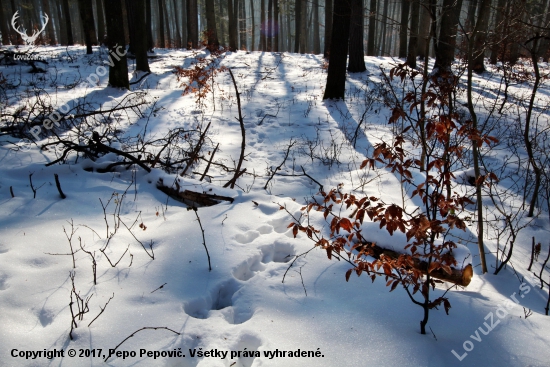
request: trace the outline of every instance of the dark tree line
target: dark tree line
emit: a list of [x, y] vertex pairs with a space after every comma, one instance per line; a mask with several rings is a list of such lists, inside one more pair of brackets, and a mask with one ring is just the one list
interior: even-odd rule
[[[399, 57], [411, 67], [416, 67], [416, 61], [427, 56], [435, 57], [437, 70], [444, 73], [449, 71], [454, 60], [466, 54], [470, 38], [473, 38], [473, 71], [484, 72], [486, 56], [492, 64], [498, 60], [513, 61], [528, 53], [524, 44], [531, 37], [540, 37], [541, 41], [537, 43], [537, 54], [547, 60], [550, 41], [550, 0], [398, 0], [394, 1], [378, 0], [19, 0], [3, 0], [0, 5], [0, 29], [2, 45], [22, 44], [23, 40], [12, 26], [12, 16], [18, 11], [17, 25], [31, 33], [44, 25], [44, 14], [48, 14], [49, 22], [35, 44], [66, 45], [85, 44], [90, 54], [94, 45], [102, 44], [111, 45], [113, 38], [129, 46], [129, 52], [136, 56], [139, 70], [147, 71], [146, 54], [155, 47], [198, 48], [204, 40], [210, 47], [226, 46], [232, 50], [242, 49], [278, 52], [323, 53], [325, 57], [338, 64], [349, 54], [349, 62], [344, 68], [351, 72], [364, 71], [363, 55]], [[115, 21], [109, 11], [112, 6], [120, 7], [120, 15], [115, 17], [120, 27], [109, 26], [109, 21]], [[109, 33], [121, 31], [121, 35]]]

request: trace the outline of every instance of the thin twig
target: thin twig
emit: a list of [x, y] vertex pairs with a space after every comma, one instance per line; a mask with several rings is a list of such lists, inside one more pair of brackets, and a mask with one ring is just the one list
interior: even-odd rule
[[195, 212], [202, 234], [203, 242], [204, 249], [205, 248], [208, 260], [209, 270], [210, 271], [212, 270], [211, 266], [211, 262], [210, 257], [207, 246], [206, 247], [205, 236], [205, 232], [203, 228], [202, 224], [198, 215], [198, 209], [195, 207], [190, 208]]
[[66, 196], [63, 192], [61, 188], [60, 182], [59, 179], [58, 174], [54, 174], [56, 185], [57, 188], [60, 195], [63, 200], [64, 198], [65, 200]]
[[156, 289], [150, 292], [151, 293], [153, 293], [160, 289], [161, 289], [168, 283], [164, 283], [164, 284], [160, 286]]
[[111, 300], [114, 298], [114, 292], [113, 294], [106, 303], [103, 307], [100, 306], [101, 311], [100, 312], [88, 325], [89, 328], [93, 322], [103, 313], [110, 301]]
[[124, 342], [133, 337], [139, 332], [145, 330], [155, 330], [162, 329], [170, 331], [175, 334], [180, 335], [182, 334], [178, 332], [171, 329], [167, 327], [144, 327], [142, 328], [137, 330], [127, 337], [121, 342], [113, 349], [109, 349], [109, 354], [104, 360], [105, 363], [115, 352]]
[[232, 72], [230, 68], [228, 68], [235, 90], [237, 99], [237, 103], [239, 115], [238, 121], [239, 121], [241, 129], [242, 140], [241, 145], [241, 151], [240, 156], [235, 173], [235, 175], [232, 181], [231, 188], [233, 189], [237, 179], [238, 175], [241, 175], [240, 170], [241, 172], [241, 166], [244, 159], [245, 149], [246, 144], [245, 141], [245, 130], [244, 121], [242, 115], [240, 97], [236, 82]]

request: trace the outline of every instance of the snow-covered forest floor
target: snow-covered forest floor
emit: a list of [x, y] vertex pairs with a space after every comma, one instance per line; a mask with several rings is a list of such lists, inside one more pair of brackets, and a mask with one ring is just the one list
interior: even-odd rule
[[[106, 51], [96, 48], [90, 57], [83, 47], [38, 49], [48, 61], [44, 73], [31, 74], [27, 64], [0, 66], [3, 79], [0, 112], [5, 120], [14, 115], [31, 116], [37, 99], [65, 113], [80, 114], [73, 106], [107, 110], [129, 103], [140, 106], [88, 118], [86, 129], [57, 130], [60, 140], [97, 131], [120, 150], [159, 138], [178, 128], [189, 129], [188, 140], [181, 139], [181, 146], [197, 139], [196, 130], [210, 124], [201, 154], [205, 157], [180, 177], [183, 168], [168, 173], [156, 166], [149, 172], [133, 164], [117, 165], [111, 173], [96, 172], [119, 159], [111, 152], [94, 161], [70, 152], [63, 164], [45, 165], [61, 157], [62, 147], [53, 145], [41, 150], [40, 145], [57, 139], [42, 128], [38, 145], [5, 134], [0, 139], [0, 365], [5, 366], [328, 366], [548, 366], [550, 362], [550, 317], [544, 314], [549, 288], [540, 289], [540, 282], [528, 270], [533, 236], [543, 247], [531, 270], [539, 274], [548, 252], [548, 209], [541, 198], [537, 218], [527, 218], [522, 208], [524, 180], [531, 180], [514, 157], [525, 159], [524, 147], [510, 144], [518, 133], [516, 119], [525, 113], [521, 96], [530, 96], [530, 83], [512, 83], [505, 108], [488, 122], [501, 142], [485, 152], [487, 167], [503, 177], [496, 187], [506, 194], [500, 202], [518, 230], [510, 263], [497, 275], [492, 275], [508, 240], [502, 221], [489, 197], [485, 195], [488, 230], [485, 240], [489, 272], [481, 275], [473, 204], [458, 214], [470, 224], [465, 231], [454, 230], [451, 234], [459, 246], [455, 254], [461, 266], [472, 262], [475, 274], [467, 288], [455, 287], [446, 294], [452, 306], [447, 316], [443, 308], [430, 310], [428, 335], [420, 335], [421, 308], [412, 303], [401, 287], [390, 293], [383, 278], [372, 280], [365, 274], [344, 279], [349, 263], [327, 259], [327, 253], [319, 248], [297, 258], [315, 245], [303, 232], [294, 237], [289, 225], [322, 186], [326, 192], [334, 188], [360, 196], [372, 196], [413, 209], [420, 206], [398, 174], [380, 166], [374, 170], [359, 167], [379, 142], [392, 143], [398, 124], [388, 124], [392, 111], [384, 102], [390, 91], [381, 71], [388, 72], [397, 62], [389, 58], [365, 58], [367, 72], [348, 75], [346, 101], [322, 101], [327, 72], [322, 56], [249, 52], [228, 53], [220, 64], [231, 68], [239, 90], [246, 133], [245, 158], [242, 167], [247, 169], [233, 190], [222, 186], [234, 176], [222, 167], [234, 169], [239, 159], [242, 138], [235, 92], [228, 72], [220, 72], [213, 81], [214, 93], [208, 93], [199, 104], [194, 93], [183, 96], [173, 68], [190, 66], [196, 55], [192, 51], [159, 50], [150, 62], [152, 74], [133, 85], [130, 92], [106, 87], [108, 77], [100, 67], [107, 58]], [[491, 67], [486, 74], [474, 77], [475, 104], [482, 122], [494, 105], [500, 108], [502, 72]], [[234, 200], [193, 210], [157, 189], [159, 179], [180, 189], [229, 197]], [[391, 236], [366, 218], [363, 235], [379, 245], [402, 250], [407, 241], [400, 231]], [[466, 177], [472, 172], [471, 157], [455, 162], [453, 191], [475, 194]], [[548, 129], [549, 84], [545, 81], [539, 90], [535, 113], [538, 129]], [[29, 352], [63, 350], [63, 356], [50, 359]], [[310, 222], [327, 235], [328, 224], [313, 215]], [[459, 113], [467, 114], [465, 93], [457, 93]], [[433, 295], [439, 298], [452, 284], [440, 284]], [[212, 164], [204, 180], [199, 181], [218, 143]], [[53, 175], [57, 174], [66, 199], [61, 199]], [[407, 153], [418, 156], [418, 145], [407, 144]], [[100, 76], [95, 86], [86, 81], [92, 75]], [[404, 93], [400, 83], [395, 80], [395, 92]], [[550, 275], [548, 268], [541, 273], [547, 282]], [[210, 272], [204, 244], [211, 258]]]

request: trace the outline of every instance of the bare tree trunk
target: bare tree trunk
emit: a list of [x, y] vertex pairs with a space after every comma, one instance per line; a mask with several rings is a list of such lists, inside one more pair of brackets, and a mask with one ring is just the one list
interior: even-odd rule
[[462, 0], [443, 0], [443, 6], [440, 24], [440, 31], [436, 51], [436, 59], [434, 68], [437, 68], [438, 73], [451, 73], [451, 65], [454, 59], [456, 44], [456, 37], [460, 11], [462, 4]]
[[[54, 27], [53, 23], [54, 23], [52, 19], [54, 16], [51, 11], [49, 0], [42, 0], [41, 3], [43, 12], [47, 14], [50, 18], [47, 25], [46, 30], [49, 41], [49, 44], [53, 46], [57, 44], [56, 39]], [[4, 36], [4, 32], [2, 29], [2, 33]], [[6, 25], [4, 21], [3, 25]], [[8, 36], [7, 32], [5, 36]], [[2, 19], [4, 19], [3, 16]]]
[[164, 22], [166, 30], [166, 40], [167, 46], [168, 48], [172, 48], [174, 47], [173, 32], [172, 33], [173, 25], [171, 19], [169, 16], [172, 12], [169, 11], [169, 7], [170, 5], [169, 0], [158, 0], [163, 2], [164, 12]]
[[363, 24], [364, 20], [363, 13], [363, 0], [351, 0], [351, 14], [350, 23], [349, 46], [349, 59], [348, 72], [362, 72], [366, 70], [364, 60], [363, 31]]
[[319, 54], [321, 53], [320, 48], [320, 40], [319, 17], [319, 0], [313, 0], [312, 4], [313, 20], [313, 53], [315, 54]]
[[334, 0], [332, 37], [331, 38], [330, 54], [327, 81], [324, 94], [323, 99], [343, 99], [345, 95], [346, 65], [348, 50], [349, 38], [351, 5], [349, 1], [345, 0]]
[[412, 0], [411, 17], [411, 27], [406, 64], [412, 68], [416, 68], [416, 61], [418, 46], [417, 48], [418, 40], [419, 19], [420, 15], [420, 0]]
[[[134, 10], [135, 12], [135, 0], [125, 0], [126, 15], [128, 26], [128, 34], [129, 40], [128, 53], [135, 54], [134, 44], [136, 43], [135, 36], [135, 30], [136, 24]], [[85, 0], [79, 0], [82, 1], [87, 1]]]
[[164, 5], [162, 0], [157, 0], [158, 9], [158, 13], [159, 35], [159, 47], [161, 48], [165, 48], [166, 46], [165, 32], [164, 17]]
[[255, 19], [254, 4], [254, 0], [250, 0], [251, 18], [251, 51], [255, 51]]
[[417, 54], [420, 59], [425, 60], [429, 55], [426, 54], [426, 50], [430, 47], [426, 45], [430, 43], [430, 30], [432, 21], [429, 8], [426, 5], [421, 7], [420, 21], [418, 29], [417, 46]]
[[246, 10], [246, 0], [239, 0], [239, 29], [240, 33], [239, 37], [240, 39], [240, 48], [243, 49], [248, 50], [247, 43], [247, 37]]
[[185, 0], [181, 0], [181, 10], [182, 28], [181, 26], [182, 34], [182, 46], [186, 48], [188, 47], [187, 42], [188, 38], [187, 23], [187, 1]]
[[382, 28], [380, 34], [381, 39], [380, 46], [381, 44], [380, 51], [380, 55], [385, 56], [386, 54], [386, 41], [388, 37], [387, 33], [387, 19], [388, 13], [389, 1], [384, 1], [384, 4], [382, 18]]
[[147, 43], [146, 42], [148, 52], [153, 52], [154, 45], [152, 29], [152, 15], [151, 0], [146, 0], [145, 3], [145, 18], [146, 30], [145, 28], [146, 33]]
[[407, 55], [407, 44], [408, 26], [409, 22], [410, 0], [401, 0], [401, 18], [399, 38], [399, 51], [398, 58], [405, 58]]
[[[187, 31], [188, 35], [187, 42], [189, 48], [197, 48], [198, 46], [199, 33], [198, 28], [198, 5], [197, 0], [187, 0]], [[228, 1], [232, 3], [233, 0]]]
[[270, 53], [273, 49], [272, 45], [273, 37], [272, 26], [273, 28], [273, 14], [272, 10], [273, 6], [273, 0], [268, 0], [267, 15], [267, 25], [266, 29], [267, 45], [266, 49]]
[[262, 51], [266, 51], [267, 45], [266, 29], [265, 6], [265, 0], [260, 0], [260, 31], [259, 50]]
[[491, 3], [491, 0], [482, 0], [479, 4], [478, 18], [476, 22], [476, 27], [474, 58], [473, 71], [479, 74], [485, 72], [484, 61], [487, 37], [487, 32], [488, 28]]
[[279, 22], [279, 1], [277, 0], [273, 0], [273, 4], [274, 8], [273, 12], [274, 16], [273, 27], [274, 38], [273, 45], [273, 51], [275, 52], [279, 52], [279, 32], [281, 28]]
[[207, 28], [208, 46], [217, 49], [219, 46], [219, 42], [217, 34], [216, 24], [215, 11], [215, 7], [214, 0], [206, 0], [205, 2], [206, 10]]
[[377, 0], [370, 0], [369, 13], [368, 17], [369, 19], [368, 30], [367, 53], [368, 56], [375, 56], [375, 44], [376, 26], [377, 4]]
[[[56, 5], [57, 16], [59, 27], [59, 40], [61, 45], [67, 45], [68, 43], [66, 26], [66, 22], [62, 21], [61, 22], [63, 12], [62, 11], [62, 1], [58, 1]], [[12, 39], [12, 43], [15, 44], [13, 40]], [[103, 3], [103, 0], [99, 0], [102, 1]]]
[[307, 44], [307, 1], [309, 0], [300, 0], [301, 4], [300, 6], [301, 10], [300, 17], [300, 34], [299, 38], [300, 42], [300, 53], [304, 54], [308, 51], [306, 50]]
[[284, 3], [286, 15], [286, 20], [287, 40], [287, 46], [286, 51], [291, 52], [292, 50], [292, 38], [291, 23], [290, 8], [290, 4], [287, 2]]
[[105, 18], [104, 11], [103, 0], [96, 0], [97, 9], [98, 27], [98, 43], [100, 44], [104, 44], [105, 42], [106, 31]]
[[128, 71], [127, 64], [126, 52], [124, 47], [125, 43], [123, 24], [120, 19], [123, 19], [122, 5], [121, 0], [105, 0], [104, 4], [105, 8], [109, 47], [110, 51], [110, 56], [109, 60], [112, 64], [109, 69], [109, 83], [112, 87], [129, 89]]
[[145, 0], [133, 0], [134, 14], [135, 18], [135, 25], [134, 29], [135, 33], [133, 38], [134, 42], [134, 48], [136, 59], [136, 70], [147, 72], [151, 71], [150, 70], [147, 56], [148, 42], [146, 34], [147, 34], [147, 23], [145, 17], [145, 6], [146, 8]]
[[478, 5], [478, 0], [469, 0], [468, 5], [468, 9], [466, 26], [466, 30], [470, 32], [472, 31], [475, 25], [476, 17], [476, 13]]
[[325, 29], [324, 52], [324, 58], [329, 58], [330, 48], [332, 28], [333, 6], [333, 0], [325, 0]]
[[[176, 48], [182, 48], [182, 43], [181, 30], [179, 22], [179, 17], [177, 4], [176, 0], [172, 0], [173, 10], [174, 8], [173, 14], [175, 15], [173, 15], [175, 22], [175, 28]], [[213, 0], [209, 0], [213, 3], [215, 1]]]
[[74, 40], [73, 35], [71, 18], [69, 4], [68, 0], [62, 0], [63, 8], [63, 16], [65, 20], [67, 36], [67, 45], [72, 46], [74, 45]]
[[5, 3], [0, 3], [0, 30], [2, 34], [2, 43], [5, 47], [6, 46], [10, 44], [9, 29], [7, 25], [8, 24], [7, 19], [8, 21], [9, 17], [6, 17], [6, 12], [4, 8]]
[[497, 7], [495, 10], [496, 15], [495, 20], [494, 30], [496, 38], [491, 48], [490, 63], [494, 65], [497, 61], [500, 47], [503, 41], [501, 39], [503, 35], [503, 24], [505, 8], [505, 4], [506, 0], [498, 0]]
[[228, 13], [229, 25], [228, 29], [229, 41], [229, 49], [233, 51], [237, 50], [238, 46], [237, 44], [238, 40], [237, 39], [237, 35], [235, 31], [237, 27], [237, 22], [235, 18], [235, 13], [233, 7], [234, 3], [233, 0], [228, 0]]
[[95, 22], [93, 16], [93, 10], [91, 1], [87, 0], [79, 0], [79, 8], [81, 20], [84, 28], [86, 48], [87, 50], [87, 54], [93, 54], [92, 45], [97, 45], [97, 38], [95, 28]]
[[299, 54], [300, 50], [300, 40], [301, 24], [300, 26], [302, 15], [301, 17], [302, 0], [295, 0], [295, 33], [294, 52]]

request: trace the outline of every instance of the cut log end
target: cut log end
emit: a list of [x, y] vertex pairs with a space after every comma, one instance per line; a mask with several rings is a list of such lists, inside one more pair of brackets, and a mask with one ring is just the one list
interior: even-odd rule
[[[451, 274], [441, 269], [435, 269], [430, 272], [430, 276], [437, 279], [455, 284], [466, 288], [470, 283], [473, 276], [473, 268], [471, 264], [469, 264], [460, 270], [451, 266]], [[393, 259], [397, 259], [402, 254], [390, 249], [384, 248], [374, 243], [368, 243], [365, 253], [378, 259], [383, 256]], [[428, 263], [414, 258], [412, 267], [424, 274], [427, 274], [428, 270]]]

